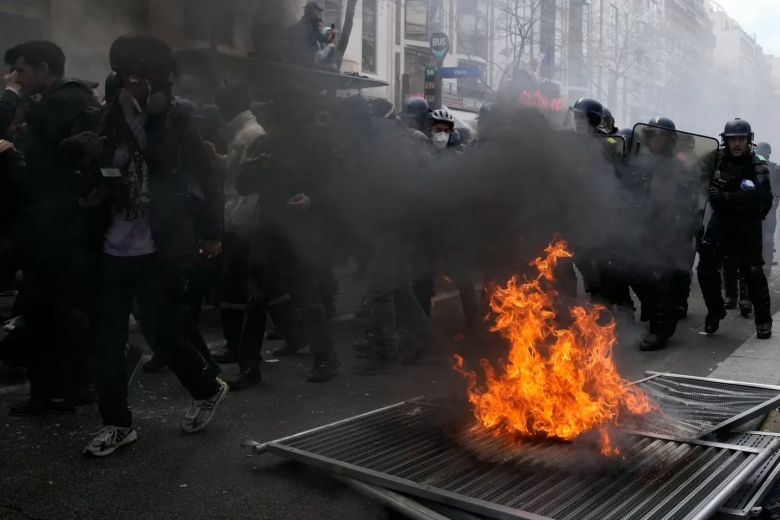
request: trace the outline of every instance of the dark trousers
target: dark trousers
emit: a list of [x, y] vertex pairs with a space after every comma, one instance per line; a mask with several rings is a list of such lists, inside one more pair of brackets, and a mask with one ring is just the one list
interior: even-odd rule
[[709, 313], [720, 314], [724, 312], [724, 303], [722, 291], [721, 267], [725, 258], [733, 258], [736, 262], [738, 271], [744, 275], [748, 291], [753, 304], [756, 323], [767, 323], [772, 321], [770, 305], [770, 297], [767, 280], [763, 271], [762, 242], [762, 232], [761, 221], [755, 220], [740, 222], [729, 222], [725, 225], [713, 217], [706, 231], [700, 249], [700, 257], [697, 272], [704, 299]]
[[[450, 278], [458, 291], [461, 301], [462, 310], [466, 324], [470, 325], [478, 323], [480, 314], [478, 297], [475, 288], [478, 278], [474, 273], [473, 265], [477, 262], [472, 261], [470, 248], [459, 242], [455, 243], [438, 243], [434, 240], [430, 240], [427, 244], [418, 244], [417, 250], [413, 256], [412, 277], [413, 275], [412, 291], [425, 315], [430, 317], [432, 313], [432, 299], [435, 293], [435, 280], [438, 275], [444, 274]], [[376, 247], [385, 249], [386, 238], [381, 238]], [[403, 251], [393, 253], [397, 257]], [[398, 258], [405, 267], [406, 262]], [[402, 247], [399, 239], [397, 247]]]
[[69, 398], [88, 384], [87, 358], [91, 341], [91, 332], [88, 311], [76, 303], [78, 290], [73, 284], [78, 277], [63, 267], [61, 272], [33, 269], [26, 270], [24, 282], [19, 298], [21, 302], [19, 307], [26, 322], [25, 335], [27, 346], [27, 359], [31, 399]]
[[678, 288], [680, 274], [678, 270], [672, 269], [654, 269], [647, 266], [638, 269], [636, 278], [631, 285], [640, 299], [642, 306], [642, 310], [649, 322], [649, 332], [668, 339], [675, 333], [679, 315], [677, 308], [676, 292]]
[[184, 293], [179, 272], [161, 265], [157, 255], [148, 255], [137, 257], [117, 257], [102, 255], [100, 262], [95, 314], [96, 318], [96, 373], [95, 378], [98, 394], [99, 408], [104, 425], [131, 426], [132, 419], [127, 400], [127, 380], [125, 358], [125, 349], [128, 333], [128, 319], [136, 299], [142, 318], [146, 320], [144, 327], [154, 339], [151, 345], [154, 350], [169, 366], [194, 399], [204, 399], [213, 395], [218, 389], [215, 378], [205, 373], [202, 358], [183, 336], [180, 321], [184, 313]]
[[[399, 351], [418, 349], [418, 340], [430, 335], [424, 309], [419, 300], [420, 295], [413, 292], [411, 281], [409, 255], [399, 234], [391, 232], [377, 234], [374, 242], [373, 255], [368, 268], [367, 295], [369, 310], [369, 330], [374, 336], [381, 355], [387, 357], [398, 357]], [[430, 293], [424, 299], [430, 311]], [[420, 290], [421, 285], [416, 285], [415, 290]]]
[[692, 280], [692, 273], [690, 269], [676, 269], [671, 274], [671, 287], [673, 304], [683, 313], [687, 313], [688, 309], [688, 300], [690, 295]]
[[633, 308], [633, 302], [630, 295], [630, 288], [634, 289], [642, 305], [644, 306], [643, 295], [647, 293], [643, 290], [644, 286], [640, 281], [643, 277], [640, 273], [644, 270], [622, 258], [621, 259], [605, 260], [598, 263], [597, 271], [601, 282], [596, 294], [601, 294], [605, 302], [620, 307]]
[[320, 281], [321, 265], [313, 242], [317, 236], [301, 234], [290, 236], [272, 228], [262, 228], [251, 242], [249, 257], [249, 302], [242, 332], [239, 350], [239, 362], [243, 369], [258, 365], [266, 323], [266, 314], [270, 314], [290, 348], [297, 350], [309, 344], [316, 364], [333, 356], [334, 348], [327, 317], [320, 291]]
[[221, 272], [219, 286], [219, 292], [221, 323], [227, 349], [238, 353], [240, 339], [249, 297], [248, 290], [248, 272], [249, 240], [233, 233], [226, 233], [224, 237]]
[[744, 274], [739, 271], [737, 262], [735, 258], [727, 257], [723, 259], [722, 270], [722, 276], [723, 286], [726, 298], [738, 300], [740, 302], [747, 302], [749, 299], [746, 280]]

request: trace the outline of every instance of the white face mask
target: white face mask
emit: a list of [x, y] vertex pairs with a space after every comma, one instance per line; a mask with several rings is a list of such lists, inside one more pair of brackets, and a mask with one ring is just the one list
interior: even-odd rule
[[432, 135], [432, 142], [435, 148], [440, 149], [445, 149], [449, 143], [450, 134], [446, 132], [437, 132]]

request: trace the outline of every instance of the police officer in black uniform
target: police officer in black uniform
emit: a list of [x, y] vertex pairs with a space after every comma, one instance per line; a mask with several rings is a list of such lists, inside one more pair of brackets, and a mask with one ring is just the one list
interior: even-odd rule
[[709, 199], [713, 212], [700, 247], [700, 260], [698, 268], [698, 277], [708, 312], [705, 322], [706, 334], [713, 334], [718, 330], [720, 322], [726, 315], [721, 288], [720, 268], [724, 256], [733, 256], [737, 261], [740, 270], [744, 273], [754, 307], [757, 336], [760, 340], [771, 338], [772, 322], [768, 284], [762, 267], [764, 263], [762, 252], [762, 223], [771, 209], [773, 200], [768, 163], [750, 149], [754, 135], [751, 126], [747, 121], [736, 119], [727, 123], [722, 134], [723, 147], [718, 169], [710, 182]]
[[[607, 279], [608, 275], [607, 262], [603, 259], [605, 252], [592, 251], [593, 247], [586, 247], [584, 251], [580, 251], [575, 253], [577, 267], [582, 275], [586, 291], [594, 301], [624, 304], [630, 301], [628, 290], [627, 286], [612, 283]], [[580, 98], [570, 108], [574, 118], [575, 130], [576, 134], [599, 136], [608, 136], [611, 132], [606, 128], [604, 119], [604, 106], [598, 101], [591, 98]], [[609, 137], [604, 140], [604, 153], [607, 160], [614, 163], [616, 168], [622, 155], [622, 150], [618, 150], [618, 139]], [[614, 120], [608, 120], [606, 124], [614, 126]], [[572, 278], [568, 274], [569, 270], [565, 269], [566, 279]], [[608, 118], [612, 117], [608, 111]], [[616, 170], [612, 174], [617, 174]]]
[[698, 163], [689, 161], [685, 153], [685, 140], [676, 131], [676, 124], [670, 118], [656, 117], [641, 132], [643, 146], [648, 151], [637, 163], [634, 199], [637, 203], [637, 219], [641, 224], [640, 240], [633, 247], [638, 254], [631, 283], [641, 301], [643, 314], [649, 322], [649, 333], [640, 344], [640, 350], [647, 351], [662, 349], [675, 331], [678, 320], [684, 317], [681, 308], [687, 309], [687, 299], [690, 287], [690, 270], [694, 257], [693, 238], [701, 222], [700, 203], [701, 176], [692, 166]]
[[431, 112], [428, 102], [424, 98], [416, 97], [412, 97], [407, 99], [402, 110], [399, 115], [402, 121], [411, 129], [421, 132], [425, 131], [429, 113]]

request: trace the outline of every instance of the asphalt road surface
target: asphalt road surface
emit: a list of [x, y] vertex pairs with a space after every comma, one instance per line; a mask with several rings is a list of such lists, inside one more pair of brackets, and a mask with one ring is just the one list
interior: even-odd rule
[[[473, 364], [480, 355], [495, 356], [506, 348], [499, 342], [460, 336], [462, 331], [458, 300], [446, 299], [437, 303], [433, 318], [441, 340], [437, 354], [418, 366], [401, 368], [391, 375], [364, 377], [350, 375], [351, 344], [361, 336], [361, 324], [353, 318], [333, 323], [338, 350], [345, 365], [341, 377], [320, 386], [303, 382], [311, 359], [307, 356], [267, 361], [263, 367], [264, 382], [258, 388], [230, 395], [207, 430], [196, 436], [182, 436], [177, 428], [188, 398], [171, 373], [141, 374], [133, 381], [130, 398], [140, 441], [102, 460], [83, 459], [81, 449], [101, 426], [95, 405], [80, 408], [75, 416], [16, 418], [7, 416], [6, 403], [25, 397], [26, 386], [0, 381], [0, 518], [5, 519], [234, 519], [346, 519], [396, 518], [390, 513], [318, 472], [270, 455], [255, 456], [240, 446], [244, 440], [268, 441], [419, 395], [464, 399], [464, 381], [450, 369], [450, 354], [462, 351]], [[702, 336], [704, 309], [697, 286], [693, 288], [690, 317], [678, 326], [678, 334], [664, 352], [642, 353], [635, 348], [643, 327], [622, 323], [616, 356], [621, 372], [629, 379], [638, 379], [646, 369], [705, 376], [754, 333], [752, 322], [731, 314], [716, 337]], [[215, 313], [209, 313], [204, 328], [210, 340], [219, 340]], [[772, 295], [780, 302], [777, 275], [772, 277]], [[225, 366], [224, 378], [235, 376], [235, 367]], [[265, 343], [268, 351], [280, 344]]]

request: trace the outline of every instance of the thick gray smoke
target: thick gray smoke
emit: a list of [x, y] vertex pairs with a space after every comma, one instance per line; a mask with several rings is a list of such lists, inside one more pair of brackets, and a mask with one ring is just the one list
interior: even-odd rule
[[337, 168], [330, 198], [344, 228], [357, 239], [368, 240], [385, 226], [401, 227], [410, 237], [423, 228], [433, 241], [421, 245], [439, 249], [438, 254], [450, 264], [467, 264], [482, 273], [515, 274], [526, 270], [529, 261], [542, 253], [543, 249], [555, 238], [565, 238], [577, 252], [604, 248], [613, 234], [621, 202], [618, 185], [606, 140], [553, 131], [539, 113], [523, 109], [507, 109], [483, 126], [485, 139], [479, 145], [464, 152], [435, 151], [430, 144], [413, 140], [409, 131], [397, 122], [369, 117], [367, 104], [348, 99], [333, 105], [332, 123], [326, 133], [336, 142], [342, 162]]

